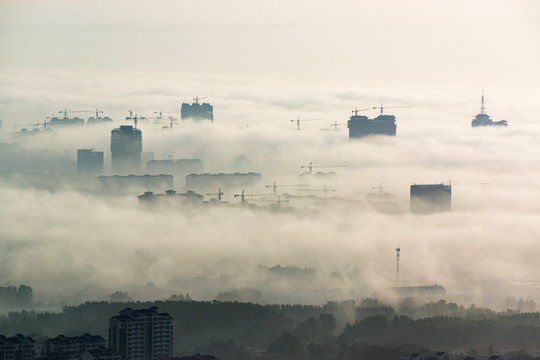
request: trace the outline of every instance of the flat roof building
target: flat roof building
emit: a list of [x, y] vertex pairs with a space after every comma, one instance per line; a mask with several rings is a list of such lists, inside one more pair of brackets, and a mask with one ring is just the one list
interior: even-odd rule
[[122, 359], [131, 360], [164, 360], [172, 357], [173, 351], [173, 319], [168, 313], [159, 313], [156, 307], [151, 307], [146, 309], [134, 310], [127, 308], [121, 311], [118, 316], [113, 316], [109, 321], [109, 348], [119, 352]]
[[195, 98], [195, 102], [191, 104], [191, 105], [187, 103], [183, 103], [181, 107], [181, 120], [191, 119], [195, 121], [199, 121], [210, 120], [212, 123], [214, 119], [213, 114], [213, 106], [208, 103], [204, 103], [200, 104], [198, 103], [199, 98]]
[[425, 185], [411, 185], [410, 190], [410, 212], [415, 213], [423, 214], [451, 211], [451, 185], [437, 184], [427, 184]]
[[111, 135], [111, 144], [112, 162], [111, 167], [112, 173], [121, 175], [136, 174], [140, 173], [141, 165], [142, 143], [142, 131], [129, 125], [123, 125], [118, 128], [112, 130]]
[[104, 156], [104, 152], [95, 151], [92, 149], [79, 149], [77, 152], [77, 171], [79, 174], [98, 175], [103, 173]]
[[185, 182], [186, 189], [195, 190], [208, 190], [221, 188], [222, 189], [237, 189], [247, 188], [259, 185], [262, 183], [262, 175], [258, 173], [251, 172], [247, 173], [239, 173], [227, 174], [223, 173], [215, 174], [211, 174], [207, 173], [203, 174], [190, 174], [185, 177], [186, 184]]
[[379, 135], [396, 136], [396, 123], [395, 116], [391, 115], [380, 115], [373, 119], [369, 119], [367, 116], [359, 115], [356, 114], [351, 116], [348, 122], [349, 134], [349, 138], [360, 138], [372, 135]]

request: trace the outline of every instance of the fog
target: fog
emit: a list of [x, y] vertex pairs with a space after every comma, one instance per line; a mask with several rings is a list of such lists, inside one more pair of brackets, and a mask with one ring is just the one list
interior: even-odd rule
[[[498, 2], [477, 19], [479, 25], [494, 26], [486, 33], [469, 25], [449, 31], [452, 21], [474, 20], [462, 2], [454, 9], [427, 8], [424, 16], [366, 2], [359, 8], [345, 2], [323, 17], [325, 7], [319, 4], [296, 27], [292, 25], [302, 7], [296, 4], [284, 13], [268, 5], [269, 19], [258, 23], [254, 8], [238, 0], [234, 5], [248, 12], [225, 19], [210, 11], [209, 20], [191, 7], [183, 22], [176, 24], [168, 14], [158, 23], [140, 4], [119, 21], [122, 7], [100, 3], [88, 13], [89, 5], [68, 9], [66, 23], [47, 27], [45, 13], [60, 21], [53, 10], [66, 3], [58, 0], [45, 10], [37, 1], [18, 6], [9, 1], [0, 4], [14, 16], [29, 15], [19, 22], [4, 15], [0, 86], [1, 143], [20, 144], [11, 159], [2, 154], [0, 188], [0, 271], [4, 284], [29, 284], [41, 299], [58, 300], [106, 299], [118, 289], [137, 299], [153, 299], [188, 293], [195, 299], [212, 299], [226, 290], [249, 287], [261, 290], [265, 301], [319, 303], [335, 299], [365, 297], [396, 284], [396, 247], [401, 247], [400, 285], [443, 285], [450, 299], [502, 307], [508, 294], [537, 299], [540, 268], [535, 256], [540, 236], [540, 152], [538, 68], [540, 50], [528, 41], [538, 39], [536, 5], [519, 1], [512, 7]], [[136, 192], [125, 195], [100, 194], [89, 187], [82, 189], [76, 180], [76, 149], [91, 148], [105, 152], [105, 174], [110, 172], [110, 130], [126, 123], [129, 108], [139, 116], [153, 117], [161, 110], [178, 119], [180, 106], [199, 95], [214, 106], [214, 124], [180, 123], [171, 130], [161, 128], [168, 123], [140, 122], [144, 152], [153, 152], [155, 159], [199, 158], [208, 173], [247, 171], [262, 173], [263, 183], [251, 193], [272, 193], [267, 184], [311, 186], [277, 188], [283, 200], [281, 211], [269, 210], [269, 202], [246, 199], [258, 209], [239, 205], [240, 188], [224, 192], [224, 206], [168, 206], [148, 208], [139, 203]], [[346, 122], [354, 109], [371, 108], [383, 104], [397, 119], [397, 136], [349, 140]], [[452, 181], [452, 212], [428, 215], [409, 213], [409, 185]], [[115, 121], [111, 124], [20, 136], [19, 129], [33, 127], [62, 110], [101, 110]], [[386, 10], [396, 25], [387, 29], [381, 26], [382, 14], [366, 19], [361, 28], [374, 35], [364, 44], [355, 38], [351, 54], [358, 64], [347, 58], [350, 38], [359, 34], [355, 17], [346, 10]], [[471, 129], [470, 122], [479, 111], [482, 88], [486, 95], [486, 111], [495, 121], [507, 119], [508, 128]], [[334, 178], [299, 177], [311, 161], [315, 166], [346, 165], [312, 170], [337, 173]], [[398, 28], [409, 25], [412, 51], [407, 50]], [[419, 35], [430, 23], [442, 42]], [[475, 59], [473, 44], [481, 38], [480, 49], [493, 55]], [[293, 275], [272, 275], [271, 267], [291, 267]], [[363, 48], [389, 38], [388, 47], [380, 45], [364, 57]], [[392, 196], [382, 204], [373, 202], [373, 195], [381, 191]], [[46, 173], [47, 182], [35, 183], [28, 173]], [[139, 48], [132, 48], [136, 37], [129, 29], [138, 24]], [[185, 192], [184, 179], [175, 178], [175, 190]], [[245, 155], [246, 168], [235, 167], [236, 158]], [[320, 119], [302, 122], [298, 131], [291, 119]], [[312, 36], [294, 46], [308, 28]], [[199, 42], [214, 44], [212, 56]], [[393, 53], [406, 53], [398, 67]], [[375, 118], [379, 110], [373, 109], [361, 113]], [[208, 1], [201, 10], [222, 6]], [[37, 31], [47, 42], [29, 38]], [[499, 36], [499, 45], [482, 35]], [[70, 44], [69, 52], [58, 43], [64, 39]], [[527, 49], [518, 60], [510, 53]], [[345, 37], [334, 42], [327, 39], [340, 33]], [[195, 52], [183, 55], [181, 43]], [[176, 9], [172, 3], [163, 2], [164, 10]], [[174, 47], [166, 42], [182, 34]], [[99, 56], [91, 53], [104, 40]], [[426, 62], [417, 59], [434, 51]], [[98, 15], [100, 6], [107, 12], [103, 18]], [[443, 22], [435, 25], [429, 14]], [[290, 29], [292, 38], [281, 37]], [[470, 10], [482, 8], [479, 1]], [[78, 28], [70, 35], [63, 30]]]

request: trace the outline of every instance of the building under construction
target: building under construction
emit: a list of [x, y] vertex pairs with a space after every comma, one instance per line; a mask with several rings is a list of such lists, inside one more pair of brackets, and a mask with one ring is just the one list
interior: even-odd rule
[[411, 185], [410, 190], [410, 211], [413, 213], [424, 214], [442, 212], [451, 211], [451, 185], [437, 184], [425, 184], [420, 185]]
[[63, 118], [57, 117], [51, 117], [48, 125], [52, 127], [69, 127], [84, 126], [86, 121], [82, 118], [76, 117], [69, 118], [71, 117], [64, 116]]
[[351, 116], [348, 122], [349, 134], [349, 138], [360, 138], [373, 135], [379, 135], [396, 136], [396, 123], [395, 116], [391, 115], [384, 115], [382, 114], [373, 119], [369, 119], [367, 116], [359, 115], [356, 113]]
[[213, 122], [213, 106], [208, 103], [199, 104], [199, 97], [195, 97], [195, 102], [191, 104], [183, 103], [181, 107], [181, 120], [186, 120], [191, 119], [195, 121], [200, 121], [209, 120]]
[[142, 141], [142, 135], [141, 130], [135, 128], [129, 125], [123, 125], [119, 128], [113, 129], [111, 133], [111, 142], [112, 164], [111, 169], [113, 174], [127, 175], [130, 174], [139, 174], [141, 167]]
[[95, 184], [96, 190], [101, 192], [121, 194], [149, 191], [161, 192], [174, 187], [173, 176], [171, 175], [165, 175], [133, 175], [123, 176], [119, 175], [107, 176], [102, 175], [95, 178]]
[[488, 126], [506, 126], [508, 125], [506, 120], [496, 121], [496, 122], [491, 119], [485, 112], [485, 106], [484, 93], [482, 90], [481, 107], [481, 111], [472, 121], [471, 126], [473, 127]]

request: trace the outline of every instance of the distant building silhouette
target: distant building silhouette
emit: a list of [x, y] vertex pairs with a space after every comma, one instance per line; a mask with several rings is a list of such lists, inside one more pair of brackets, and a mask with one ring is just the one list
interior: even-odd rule
[[239, 173], [227, 174], [223, 173], [215, 174], [190, 174], [185, 177], [186, 182], [185, 185], [187, 189], [194, 190], [224, 189], [241, 189], [244, 187], [253, 187], [262, 183], [262, 176], [258, 173], [251, 172], [247, 173]]
[[79, 149], [77, 152], [77, 172], [80, 174], [98, 175], [103, 173], [104, 153], [102, 152], [95, 151], [92, 149]]
[[137, 174], [140, 172], [141, 164], [142, 142], [142, 135], [141, 130], [135, 128], [129, 125], [123, 125], [119, 128], [113, 129], [111, 133], [112, 173], [125, 175], [132, 174]]
[[158, 313], [156, 306], [145, 309], [135, 310], [128, 308], [121, 311], [118, 316], [113, 316], [109, 321], [109, 347], [114, 350], [118, 351], [123, 359], [132, 360], [162, 360], [171, 358], [173, 351], [173, 319], [168, 313]]
[[21, 334], [14, 335], [16, 336], [8, 338], [3, 335], [0, 335], [0, 359], [5, 360], [33, 360], [35, 357], [35, 341], [30, 337], [26, 337]]
[[111, 193], [118, 193], [120, 194], [132, 191], [140, 192], [149, 190], [152, 191], [164, 191], [174, 187], [173, 176], [171, 175], [159, 174], [161, 175], [131, 175], [123, 176], [119, 175], [107, 176], [102, 175], [95, 178], [96, 190]]
[[396, 136], [396, 123], [395, 116], [391, 115], [384, 115], [382, 114], [373, 119], [370, 119], [366, 116], [360, 115], [356, 114], [351, 116], [348, 122], [349, 134], [349, 138], [360, 138], [372, 135], [379, 135]]
[[138, 196], [138, 199], [142, 202], [148, 204], [160, 204], [165, 203], [173, 205], [173, 204], [190, 203], [203, 203], [204, 196], [193, 191], [189, 190], [185, 193], [178, 193], [174, 190], [170, 189], [165, 192], [165, 194], [155, 194], [149, 190], [143, 194]]
[[56, 117], [51, 117], [48, 125], [52, 127], [69, 127], [84, 126], [86, 121], [82, 118], [76, 117], [71, 118], [66, 116], [62, 118]]
[[42, 343], [42, 357], [48, 354], [61, 353], [69, 353], [78, 357], [86, 351], [96, 349], [104, 349], [106, 345], [106, 340], [102, 337], [98, 335], [91, 335], [87, 333], [80, 336], [68, 337], [60, 335], [55, 338], [47, 339]]
[[413, 213], [434, 213], [438, 212], [451, 211], [451, 185], [437, 184], [428, 184], [424, 185], [411, 185], [410, 190], [410, 211]]
[[146, 172], [149, 174], [169, 174], [173, 175], [176, 179], [185, 178], [186, 175], [197, 173], [202, 173], [204, 170], [204, 164], [202, 160], [198, 159], [168, 159], [164, 160], [151, 160], [146, 163]]
[[213, 106], [207, 103], [199, 104], [197, 97], [194, 103], [191, 104], [183, 103], [181, 107], [181, 120], [194, 119], [192, 120], [198, 121], [209, 120], [213, 122]]
[[481, 111], [480, 114], [476, 115], [475, 119], [473, 119], [471, 125], [472, 127], [487, 126], [506, 126], [508, 125], [506, 120], [503, 120], [495, 122], [485, 113], [485, 109], [484, 92], [482, 91], [481, 107]]
[[113, 121], [110, 117], [106, 116], [105, 117], [101, 117], [97, 116], [99, 117], [89, 117], [87, 120], [87, 124], [88, 126], [106, 123], [110, 123]]

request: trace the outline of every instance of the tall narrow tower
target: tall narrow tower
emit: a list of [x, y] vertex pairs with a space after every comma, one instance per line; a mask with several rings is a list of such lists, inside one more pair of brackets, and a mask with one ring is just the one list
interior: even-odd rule
[[485, 114], [485, 105], [484, 94], [484, 90], [482, 90], [481, 107], [481, 114]]
[[399, 285], [399, 267], [400, 253], [400, 249], [398, 246], [396, 249], [396, 280], [398, 287]]
[[132, 126], [125, 125], [121, 125], [120, 128], [113, 129], [111, 133], [111, 141], [112, 163], [111, 169], [113, 174], [127, 175], [132, 174], [137, 174], [140, 172], [141, 164], [142, 142], [142, 137], [141, 130], [137, 129]]

